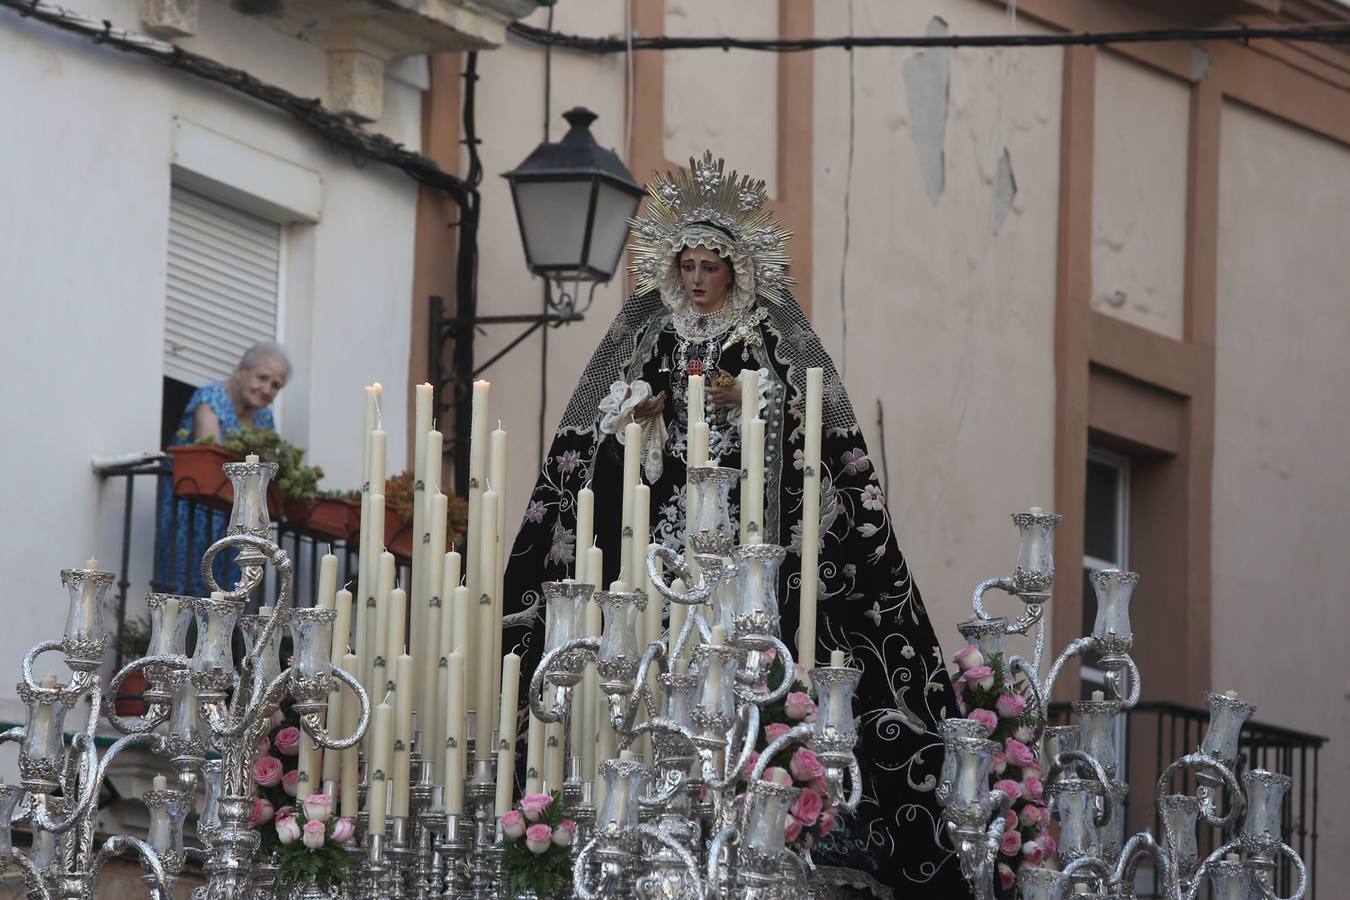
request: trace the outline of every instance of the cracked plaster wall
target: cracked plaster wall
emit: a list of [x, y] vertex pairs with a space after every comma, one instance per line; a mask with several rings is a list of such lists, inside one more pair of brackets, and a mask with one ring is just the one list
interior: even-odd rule
[[[1053, 343], [1062, 53], [1056, 49], [1012, 53], [1006, 87], [1002, 51], [966, 49], [955, 51], [859, 51], [855, 54], [856, 122], [846, 285], [847, 330], [840, 323], [840, 283], [849, 120], [847, 52], [831, 51], [816, 55], [814, 323], [844, 376], [874, 459], [881, 461], [876, 401], [884, 402], [889, 508], [944, 647], [958, 640], [954, 623], [968, 615], [972, 586], [1009, 563], [1016, 544], [1006, 513], [1053, 502], [1054, 368]], [[1006, 13], [986, 3], [962, 0], [915, 4], [871, 0], [854, 5], [855, 34], [925, 33], [942, 21], [951, 33], [1002, 33], [1008, 29]], [[837, 34], [846, 30], [845, 4], [817, 4], [816, 33]], [[1037, 30], [1021, 20], [1018, 31]]]
[[[666, 52], [663, 56], [665, 73], [664, 144], [666, 158], [682, 165], [711, 147], [716, 155], [726, 155], [727, 167], [765, 180], [770, 197], [777, 193], [777, 90], [778, 58], [776, 54], [740, 51], [725, 52], [704, 49]], [[667, 0], [665, 14], [666, 34], [673, 37], [719, 35], [750, 37], [776, 36], [779, 32], [778, 0], [738, 0], [734, 3], [709, 3], [704, 0]]]
[[1189, 84], [1152, 71], [1109, 52], [1098, 53], [1094, 138], [1093, 181], [1092, 309], [1176, 339], [1183, 337], [1187, 161], [1190, 95]]
[[1254, 718], [1330, 737], [1321, 754], [1318, 895], [1350, 878], [1350, 861], [1336, 850], [1350, 846], [1350, 821], [1337, 807], [1350, 789], [1350, 664], [1344, 651], [1350, 620], [1345, 591], [1350, 579], [1350, 473], [1345, 464], [1350, 457], [1350, 320], [1345, 299], [1350, 270], [1345, 238], [1350, 234], [1350, 149], [1241, 106], [1227, 104], [1221, 122], [1216, 414], [1213, 480], [1213, 673], [1216, 690], [1231, 688], [1259, 706]]

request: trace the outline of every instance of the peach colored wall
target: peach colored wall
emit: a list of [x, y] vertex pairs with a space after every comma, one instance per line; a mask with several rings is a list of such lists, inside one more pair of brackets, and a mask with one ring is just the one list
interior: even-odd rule
[[[777, 194], [777, 105], [772, 101], [777, 95], [778, 60], [776, 54], [687, 50], [662, 53], [665, 69], [665, 126], [663, 140], [666, 159], [682, 164], [709, 148], [727, 155], [727, 167], [765, 179], [770, 196]], [[760, 38], [779, 35], [779, 0], [739, 0], [735, 3], [710, 4], [696, 0], [666, 0], [665, 33], [671, 36], [705, 36], [710, 34]]]
[[1349, 543], [1350, 423], [1350, 319], [1345, 311], [1350, 259], [1345, 250], [1350, 228], [1350, 149], [1230, 102], [1222, 116], [1213, 541], [1214, 684], [1258, 703], [1256, 718], [1329, 736], [1321, 761], [1318, 896], [1336, 896], [1350, 871], [1343, 849], [1350, 846], [1350, 821], [1340, 807], [1350, 792], [1350, 663], [1344, 649], [1350, 630], [1350, 608], [1345, 599], [1350, 570]]
[[1099, 53], [1096, 82], [1092, 268], [1093, 272], [1092, 308], [1179, 340], [1183, 334], [1187, 163], [1190, 97], [1188, 84], [1108, 52]]
[[[1061, 53], [964, 50], [949, 55], [949, 101], [940, 157], [944, 160], [943, 191], [931, 203], [920, 165], [930, 136], [916, 127], [910, 96], [931, 117], [935, 98], [924, 88], [911, 95], [905, 83], [907, 62], [919, 56], [913, 51], [859, 51], [854, 54], [856, 102], [846, 268], [843, 262], [849, 121], [848, 53], [824, 51], [816, 56], [816, 125], [814, 322], [844, 377], [874, 459], [881, 460], [879, 405], [883, 412], [889, 508], [945, 649], [959, 641], [954, 624], [970, 614], [970, 591], [982, 579], [1011, 572], [1016, 546], [1008, 512], [1053, 503], [1054, 371], [1053, 352]], [[952, 33], [998, 32], [1008, 27], [1005, 15], [987, 4], [954, 0], [922, 7], [878, 0], [855, 4], [853, 31], [860, 34], [923, 34], [935, 12], [945, 19]], [[996, 236], [993, 231], [995, 164], [1000, 144], [1008, 147], [1018, 192]], [[817, 34], [837, 34], [847, 30], [838, 5], [817, 3]], [[993, 609], [1015, 612], [1019, 606], [992, 600]]]

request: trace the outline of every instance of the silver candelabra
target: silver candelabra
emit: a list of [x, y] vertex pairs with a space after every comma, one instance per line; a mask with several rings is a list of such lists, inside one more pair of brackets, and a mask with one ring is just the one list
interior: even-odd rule
[[[1239, 734], [1255, 707], [1230, 694], [1207, 693], [1211, 725], [1197, 749], [1169, 765], [1157, 781], [1155, 797], [1163, 826], [1162, 842], [1146, 831], [1125, 837], [1124, 805], [1128, 790], [1116, 752], [1115, 734], [1119, 717], [1139, 701], [1140, 673], [1131, 655], [1133, 640], [1129, 610], [1138, 575], [1112, 568], [1090, 574], [1098, 606], [1092, 633], [1070, 642], [1041, 677], [1045, 609], [1054, 572], [1050, 541], [1061, 516], [1036, 509], [1012, 515], [1021, 539], [1014, 575], [981, 582], [972, 598], [975, 616], [958, 626], [968, 645], [961, 655], [981, 661], [1002, 660], [1006, 683], [1026, 689], [1031, 720], [1039, 723], [1027, 742], [1044, 777], [1044, 794], [1059, 826], [1058, 850], [1040, 864], [1023, 864], [1015, 886], [1024, 900], [1133, 897], [1136, 872], [1146, 860], [1155, 865], [1168, 900], [1195, 900], [1208, 877], [1215, 898], [1223, 900], [1274, 900], [1273, 871], [1281, 854], [1290, 861], [1298, 878], [1289, 900], [1300, 900], [1306, 889], [1306, 869], [1295, 851], [1280, 840], [1280, 808], [1291, 778], [1259, 768], [1240, 772]], [[996, 863], [1014, 798], [1009, 792], [991, 788], [991, 774], [1005, 746], [991, 740], [990, 718], [971, 717], [944, 722], [945, 760], [937, 796], [944, 805], [944, 820], [966, 878], [979, 900], [996, 896]], [[1071, 704], [1077, 724], [1044, 728], [1047, 701], [1066, 662], [1092, 652], [1105, 674], [1105, 691]], [[1227, 829], [1242, 819], [1236, 836], [1200, 859], [1196, 831], [1202, 824]], [[999, 589], [1023, 602], [1017, 618], [990, 616], [983, 605], [986, 592]], [[1034, 659], [1004, 655], [1003, 636], [1026, 633], [1035, 628]], [[1174, 780], [1186, 773], [1196, 776], [1195, 794], [1174, 792]]]

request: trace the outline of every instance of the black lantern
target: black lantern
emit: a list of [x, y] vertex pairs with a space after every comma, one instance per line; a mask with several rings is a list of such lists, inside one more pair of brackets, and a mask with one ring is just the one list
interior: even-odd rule
[[507, 174], [530, 271], [552, 280], [607, 282], [617, 270], [627, 237], [629, 220], [635, 213], [643, 191], [613, 151], [600, 148], [589, 129], [597, 114], [580, 106], [563, 113], [570, 128], [559, 143], [541, 143], [516, 169]]

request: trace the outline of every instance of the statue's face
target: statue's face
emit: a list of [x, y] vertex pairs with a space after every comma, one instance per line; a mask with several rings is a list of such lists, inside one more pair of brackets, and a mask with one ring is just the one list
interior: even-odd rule
[[679, 262], [682, 282], [694, 311], [705, 315], [720, 310], [727, 302], [734, 275], [730, 265], [716, 253], [703, 247], [692, 247], [681, 252]]

